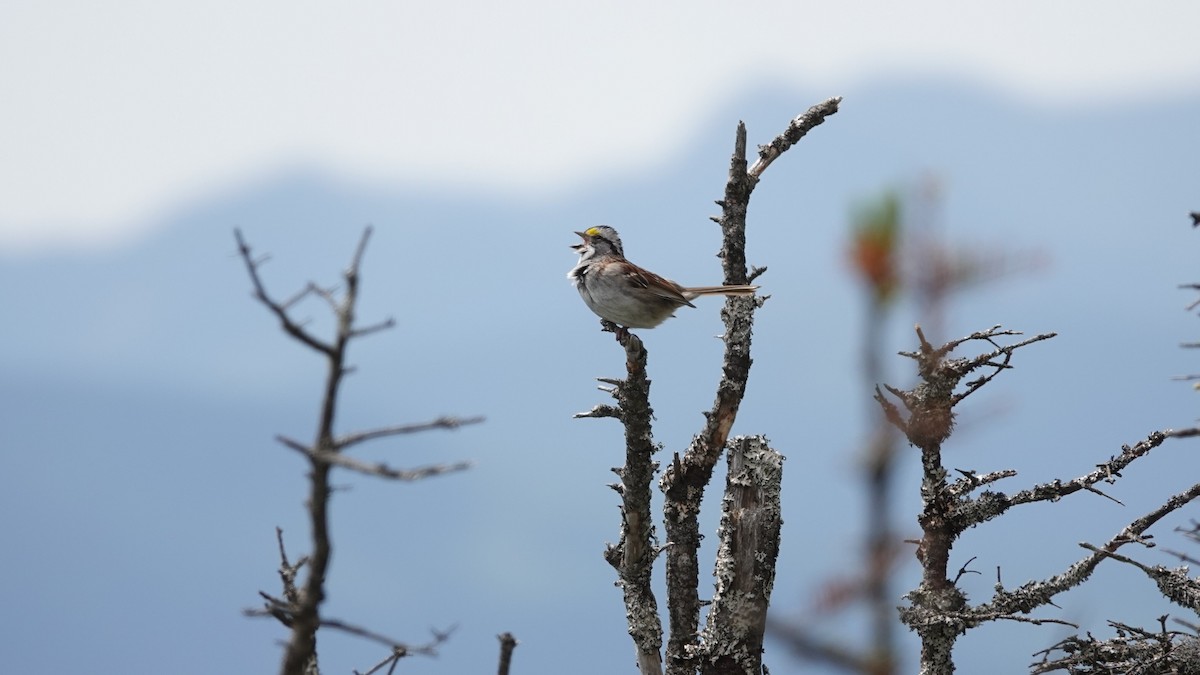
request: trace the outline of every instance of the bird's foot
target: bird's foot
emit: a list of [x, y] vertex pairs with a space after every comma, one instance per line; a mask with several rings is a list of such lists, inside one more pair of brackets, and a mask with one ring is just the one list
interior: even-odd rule
[[606, 319], [601, 319], [602, 331], [613, 332], [618, 343], [625, 346], [631, 334], [626, 327], [620, 326], [613, 322]]

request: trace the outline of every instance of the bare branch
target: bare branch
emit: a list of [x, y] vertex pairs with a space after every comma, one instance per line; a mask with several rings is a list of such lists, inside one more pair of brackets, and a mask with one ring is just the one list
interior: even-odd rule
[[387, 675], [392, 675], [396, 667], [401, 659], [407, 656], [407, 652], [399, 649], [394, 649], [390, 655], [366, 671], [361, 673], [357, 670], [351, 671], [355, 675], [373, 675], [386, 667], [388, 668]]
[[[1200, 580], [1188, 578], [1188, 567], [1169, 569], [1162, 566], [1150, 567], [1116, 552], [1114, 542], [1102, 549], [1086, 543], [1080, 545], [1096, 554], [1108, 557], [1139, 569], [1158, 585], [1158, 589], [1164, 597], [1186, 609], [1200, 610]], [[1191, 488], [1173, 497], [1157, 509], [1130, 524], [1125, 539], [1120, 543], [1136, 542], [1151, 546], [1140, 534], [1157, 521], [1200, 495], [1200, 482]]]
[[[1158, 619], [1162, 625], [1159, 631], [1152, 632], [1115, 621], [1108, 622], [1117, 632], [1116, 637], [1101, 641], [1088, 633], [1086, 637], [1073, 636], [1035, 654], [1043, 659], [1030, 665], [1032, 673], [1041, 674], [1059, 671], [1082, 674], [1087, 673], [1186, 673], [1195, 671], [1198, 648], [1196, 635], [1165, 630], [1165, 615]], [[1057, 653], [1062, 655], [1057, 658], [1050, 658]]]
[[325, 462], [364, 474], [390, 479], [410, 482], [421, 480], [435, 476], [467, 470], [474, 465], [472, 461], [462, 461], [446, 464], [439, 464], [429, 465], [412, 469], [395, 469], [383, 463], [371, 464], [352, 459], [344, 455], [329, 453], [319, 453], [312, 455], [314, 461]]
[[634, 642], [639, 672], [643, 675], [659, 675], [662, 671], [662, 626], [656, 599], [651, 586], [652, 566], [657, 553], [655, 532], [651, 516], [651, 484], [659, 465], [652, 458], [657, 449], [652, 437], [653, 411], [649, 404], [649, 381], [646, 374], [647, 352], [637, 335], [628, 335], [625, 343], [627, 378], [615, 384], [615, 394], [618, 401], [618, 415], [625, 427], [626, 455], [624, 466], [616, 471], [621, 480], [618, 491], [622, 497], [620, 546], [609, 548], [608, 560], [617, 571], [624, 598], [629, 632]]
[[[982, 619], [979, 611], [968, 611], [967, 598], [948, 576], [950, 551], [957, 538], [972, 520], [972, 507], [995, 493], [986, 492], [976, 500], [966, 500], [963, 496], [984, 482], [971, 472], [953, 485], [947, 482], [948, 473], [942, 461], [942, 445], [952, 432], [954, 423], [954, 406], [992, 380], [1000, 371], [1008, 369], [1013, 350], [1053, 336], [1049, 333], [1006, 346], [997, 345], [996, 338], [1020, 334], [997, 326], [934, 347], [918, 324], [915, 328], [919, 350], [900, 354], [916, 360], [920, 382], [909, 391], [888, 388], [909, 409], [908, 419], [876, 389], [876, 396], [890, 422], [904, 433], [910, 443], [920, 449], [922, 468], [921, 497], [922, 509], [918, 519], [923, 534], [915, 553], [922, 566], [922, 578], [918, 587], [906, 595], [911, 604], [901, 609], [901, 621], [917, 632], [921, 639], [922, 672], [953, 672], [951, 655], [955, 641], [966, 630]], [[985, 341], [995, 349], [971, 358], [949, 358], [949, 353], [970, 341]], [[966, 376], [983, 366], [995, 369], [967, 383], [963, 393], [954, 393]], [[1003, 609], [992, 612], [988, 620], [1003, 618], [1019, 612]], [[998, 480], [1004, 474], [991, 474], [987, 480]]]
[[1110, 500], [1119, 505], [1124, 507], [1124, 503], [1117, 499], [1090, 485], [1083, 488], [1086, 490]]
[[965, 496], [979, 487], [993, 483], [1003, 479], [1016, 476], [1017, 472], [1013, 470], [1002, 470], [980, 475], [968, 470], [954, 469], [964, 477], [947, 487], [949, 493], [954, 497]]
[[965, 562], [959, 569], [957, 574], [953, 582], [956, 586], [961, 577], [969, 573], [982, 574], [978, 571], [969, 569], [969, 565], [977, 559], [977, 556], [973, 556]]
[[[303, 293], [288, 300], [291, 304], [309, 292], [325, 298], [337, 315], [338, 321], [334, 340], [328, 343], [317, 340], [290, 318], [285, 307], [269, 297], [259, 276], [257, 266], [239, 230], [235, 230], [235, 237], [255, 289], [255, 295], [278, 319], [286, 332], [325, 356], [327, 371], [317, 432], [312, 448], [308, 448], [290, 439], [280, 437], [280, 442], [313, 458], [333, 450], [333, 427], [341, 381], [347, 371], [345, 358], [347, 345], [354, 331], [354, 309], [357, 298], [357, 270], [369, 232], [368, 228], [360, 242], [351, 270], [347, 274], [348, 286], [342, 302], [337, 303], [330, 292], [310, 283]], [[285, 675], [296, 675], [315, 670], [316, 652], [316, 633], [321, 624], [319, 608], [325, 597], [324, 585], [331, 553], [328, 517], [329, 481], [329, 462], [313, 461], [310, 474], [308, 507], [312, 532], [313, 547], [303, 591], [299, 593], [290, 610], [292, 634], [285, 653], [282, 671]]]
[[336, 619], [321, 619], [321, 627], [337, 630], [381, 644], [394, 650], [403, 652], [403, 655], [416, 654], [431, 656], [437, 656], [437, 647], [446, 642], [457, 627], [453, 626], [443, 631], [433, 631], [433, 640], [420, 645], [409, 645], [365, 628]]
[[[994, 368], [995, 370], [967, 384], [967, 390], [954, 397], [953, 402], [957, 403], [976, 391], [996, 377], [1003, 370], [1010, 368], [1009, 363], [1015, 350], [1031, 344], [1055, 337], [1058, 333], [1045, 333], [1013, 344], [998, 348], [992, 352], [978, 356], [968, 362], [965, 366], [964, 375], [978, 368], [986, 366]], [[992, 362], [998, 357], [1003, 357], [1003, 361], [999, 363]], [[975, 339], [986, 339], [991, 343], [990, 336], [986, 338], [972, 338]], [[999, 334], [1012, 334], [1006, 331]]]
[[[263, 610], [254, 610], [251, 615], [272, 615], [292, 629], [280, 671], [286, 675], [316, 672], [316, 633], [322, 627], [346, 631], [390, 645], [394, 653], [370, 671], [376, 671], [412, 651], [432, 653], [432, 647], [446, 638], [439, 635], [430, 646], [412, 648], [359, 627], [321, 617], [319, 609], [325, 597], [325, 587], [332, 547], [329, 529], [328, 502], [332, 490], [329, 480], [331, 467], [338, 466], [390, 479], [413, 480], [466, 468], [468, 463], [432, 466], [411, 470], [398, 470], [381, 463], [372, 465], [343, 456], [339, 451], [363, 441], [438, 427], [450, 428], [479, 419], [460, 420], [446, 417], [424, 425], [402, 425], [351, 434], [339, 439], [333, 433], [341, 382], [350, 369], [345, 362], [349, 341], [392, 326], [391, 319], [366, 327], [356, 327], [355, 319], [360, 267], [371, 232], [369, 227], [364, 230], [349, 267], [344, 273], [345, 289], [340, 299], [335, 292], [312, 283], [282, 303], [274, 300], [267, 293], [258, 272], [261, 261], [254, 258], [240, 231], [235, 230], [235, 238], [255, 290], [255, 297], [276, 316], [287, 333], [325, 356], [327, 372], [315, 438], [309, 445], [281, 435], [276, 438], [282, 444], [306, 456], [310, 462], [308, 507], [313, 546], [311, 554], [293, 566], [288, 563], [280, 532], [279, 539], [285, 594], [284, 600], [260, 593], [267, 602]], [[288, 310], [311, 294], [325, 301], [337, 318], [334, 339], [328, 343], [317, 340], [289, 316]], [[309, 568], [302, 590], [295, 586], [295, 574], [303, 564]]]
[[[1155, 431], [1133, 446], [1123, 445], [1121, 454], [1097, 466], [1095, 470], [1083, 476], [1067, 481], [1059, 479], [1036, 485], [1011, 495], [995, 491], [984, 492], [975, 499], [958, 503], [950, 523], [955, 534], [998, 516], [1014, 506], [1030, 503], [1057, 500], [1080, 491], [1091, 491], [1120, 504], [1120, 501], [1094, 488], [1095, 484], [1102, 482], [1114, 482], [1128, 465], [1157, 447], [1168, 437], [1167, 433]], [[962, 480], [949, 488], [951, 495], [956, 497], [965, 494], [960, 487]]]
[[333, 354], [333, 346], [320, 341], [305, 330], [288, 315], [287, 309], [309, 291], [311, 285], [299, 294], [290, 299], [286, 304], [282, 304], [272, 299], [267, 292], [258, 272], [258, 268], [262, 261], [256, 261], [249, 246], [244, 240], [240, 229], [235, 229], [235, 238], [237, 242], [239, 252], [245, 264], [254, 288], [254, 297], [272, 312], [278, 319], [284, 331], [297, 340], [315, 350], [328, 355]]
[[304, 454], [309, 455], [315, 452], [313, 449], [289, 437], [281, 435], [276, 435], [275, 440], [289, 448]]
[[307, 556], [303, 556], [293, 565], [289, 563], [283, 538], [283, 529], [277, 526], [276, 533], [281, 562], [279, 572], [284, 591], [284, 595], [288, 602], [294, 605], [299, 601], [295, 580], [299, 571], [308, 561]]
[[[744, 396], [752, 361], [750, 355], [753, 315], [761, 303], [752, 297], [728, 297], [721, 314], [725, 326], [722, 374], [712, 408], [707, 412], [705, 426], [692, 440], [687, 450], [664, 471], [660, 484], [664, 497], [664, 520], [667, 539], [671, 544], [666, 553], [666, 569], [670, 631], [665, 660], [668, 674], [691, 672], [699, 628], [699, 569], [698, 554], [700, 539], [698, 516], [704, 491], [711, 478], [715, 465], [724, 449]], [[748, 204], [761, 174], [775, 159], [826, 118], [836, 112], [841, 98], [831, 98], [792, 120], [787, 129], [769, 145], [760, 148], [760, 156], [753, 169], [748, 169], [746, 126], [741, 123], [737, 126], [723, 198], [716, 203], [722, 208], [721, 216], [715, 219], [722, 229], [722, 246], [718, 254], [722, 261], [725, 285], [741, 285], [749, 281], [745, 249]]]
[[378, 323], [351, 331], [350, 337], [355, 338], [367, 336], [374, 333], [393, 328], [395, 324], [394, 318], [390, 318]]
[[337, 290], [337, 287], [324, 288], [310, 281], [307, 288], [308, 291], [324, 300], [328, 306], [330, 310], [335, 316], [339, 314], [341, 310], [341, 304], [338, 300], [335, 294]]
[[[892, 424], [902, 433], [907, 435], [907, 423], [901, 415], [898, 408], [892, 403], [885, 398], [878, 384], [875, 389], [875, 393], [874, 398], [881, 406], [887, 420]], [[898, 394], [902, 401], [907, 403], [906, 398], [906, 394], [889, 386], [883, 385], [894, 395]]]
[[398, 435], [403, 435], [437, 429], [456, 429], [463, 426], [481, 423], [485, 418], [481, 416], [462, 418], [451, 416], [444, 416], [428, 422], [391, 426], [378, 429], [348, 434], [335, 440], [334, 447], [338, 450], [343, 450], [354, 445], [374, 439]]
[[369, 463], [335, 452], [322, 452], [314, 451], [282, 436], [276, 438], [286, 446], [308, 457], [316, 464], [327, 466], [336, 466], [352, 470], [362, 474], [403, 481], [415, 481], [439, 475], [466, 470], [473, 466], [473, 462], [463, 461], [454, 463], [431, 465], [414, 469], [395, 469], [383, 463]]
[[510, 631], [497, 635], [501, 646], [498, 671], [498, 675], [509, 675], [510, 668], [511, 664], [512, 654], [516, 647], [519, 643]]
[[1039, 582], [1029, 582], [1010, 592], [999, 587], [990, 601], [972, 609], [970, 614], [981, 620], [989, 620], [994, 615], [1025, 614], [1042, 605], [1049, 604], [1054, 596], [1084, 582], [1104, 558], [1109, 557], [1125, 544], [1146, 541], [1142, 534], [1164, 516], [1180, 508], [1200, 495], [1200, 484], [1196, 484], [1187, 490], [1171, 497], [1163, 505], [1130, 523], [1102, 547], [1080, 544], [1094, 553], [1071, 565], [1067, 570]]
[[1064, 482], [1058, 480], [1037, 485], [1032, 488], [1018, 492], [1008, 499], [1009, 506], [1042, 501], [1053, 501], [1078, 491], [1086, 489], [1100, 482], [1112, 482], [1121, 476], [1121, 472], [1134, 461], [1144, 456], [1164, 442], [1168, 436], [1165, 432], [1153, 431], [1143, 440], [1132, 446], [1124, 445], [1120, 454], [1098, 465], [1094, 471], [1069, 481]]
[[[917, 361], [918, 371], [922, 381], [909, 392], [888, 386], [888, 391], [901, 400], [910, 412], [908, 419], [903, 419], [896, 408], [887, 404], [877, 389], [876, 399], [883, 405], [889, 421], [904, 433], [910, 443], [926, 451], [940, 451], [940, 445], [952, 432], [954, 420], [954, 406], [992, 380], [1002, 371], [1010, 368], [1009, 362], [1014, 351], [1027, 345], [1054, 337], [1056, 333], [1045, 333], [1007, 346], [997, 346], [996, 337], [1019, 335], [1019, 331], [1005, 330], [996, 326], [935, 347], [928, 342], [919, 324], [915, 329], [919, 343], [919, 351], [899, 353]], [[994, 346], [994, 350], [969, 358], [949, 359], [948, 355], [958, 347], [970, 341], [984, 341]], [[965, 391], [958, 394], [953, 393], [965, 377], [981, 367], [990, 367], [995, 370], [967, 383]]]
[[596, 405], [589, 411], [575, 413], [572, 417], [576, 419], [585, 418], [614, 418], [621, 419], [621, 414], [619, 408], [608, 405]]
[[[655, 546], [650, 518], [648, 485], [658, 467], [650, 459], [655, 449], [651, 434], [645, 350], [639, 338], [610, 322], [601, 321], [603, 329], [613, 332], [626, 351], [627, 379], [619, 381], [607, 380], [618, 406], [597, 406], [574, 417], [612, 417], [622, 420], [626, 434], [626, 464], [615, 471], [622, 481], [612, 486], [622, 497], [620, 542], [606, 547], [605, 558], [617, 569], [624, 594], [629, 629], [637, 650], [639, 668], [643, 675], [660, 672], [664, 662], [669, 675], [695, 672], [700, 614], [698, 551], [701, 537], [697, 518], [704, 490], [725, 447], [744, 394], [751, 363], [750, 351], [753, 314], [764, 299], [752, 297], [728, 297], [721, 315], [725, 325], [723, 374], [705, 424], [684, 453], [676, 453], [658, 483], [664, 494], [664, 522], [669, 545]], [[742, 285], [766, 271], [762, 267], [748, 273], [745, 249], [746, 215], [749, 199], [761, 173], [779, 156], [829, 115], [836, 113], [841, 98], [832, 98], [797, 117], [779, 137], [763, 148], [753, 170], [749, 170], [746, 155], [747, 134], [744, 124], [739, 124], [723, 199], [717, 202], [722, 208], [722, 216], [714, 219], [722, 227], [722, 246], [720, 251], [725, 285]], [[650, 583], [650, 571], [654, 558], [665, 550], [670, 634], [664, 659], [661, 655], [662, 629]]]
[[[706, 425], [692, 440], [686, 452], [668, 467], [659, 483], [664, 495], [664, 518], [667, 539], [674, 545], [667, 551], [667, 581], [670, 630], [666, 656], [669, 674], [689, 672], [688, 659], [698, 640], [700, 603], [698, 553], [701, 539], [698, 518], [702, 497], [720, 455], [724, 449], [743, 397], [751, 363], [750, 354], [751, 329], [755, 304], [752, 298], [729, 297], [722, 312], [726, 330], [722, 375], [712, 409], [706, 413]], [[758, 178], [747, 173], [746, 147], [747, 137], [745, 125], [738, 123], [724, 198], [719, 203], [724, 211], [719, 219], [723, 235], [723, 244], [719, 254], [723, 261], [724, 283], [728, 285], [745, 284], [747, 279], [745, 248], [746, 215], [750, 197]]]
[[1053, 624], [1069, 626], [1078, 629], [1078, 625], [1072, 622], [1060, 619], [1046, 618], [1037, 618], [1011, 614], [1002, 614], [1000, 615], [983, 616], [984, 620], [1001, 620], [1028, 623], [1036, 625]]
[[757, 673], [761, 671], [766, 615], [774, 582], [781, 524], [780, 492], [782, 475], [783, 456], [769, 446], [765, 436], [736, 437], [730, 441], [727, 480], [718, 535], [720, 541], [715, 568], [716, 586], [700, 646], [701, 660], [717, 672]]
[[604, 557], [618, 573], [618, 587], [622, 588], [629, 633], [634, 643], [639, 672], [643, 675], [662, 675], [662, 624], [658, 614], [657, 600], [651, 586], [652, 565], [659, 551], [651, 515], [651, 483], [659, 465], [652, 458], [658, 448], [653, 442], [651, 421], [654, 415], [649, 403], [649, 382], [646, 372], [648, 353], [639, 337], [625, 331], [616, 337], [626, 352], [626, 379], [598, 378], [612, 387], [604, 389], [617, 400], [617, 406], [597, 405], [591, 411], [574, 414], [574, 418], [609, 417], [619, 419], [625, 427], [625, 461], [623, 466], [612, 469], [621, 481], [610, 485], [621, 497], [621, 523], [618, 543], [605, 546]]
[[314, 287], [311, 281], [307, 286], [279, 305], [286, 310], [294, 306], [300, 302], [305, 298], [312, 293]]
[[[285, 599], [276, 598], [260, 590], [260, 595], [266, 602], [263, 609], [248, 609], [243, 612], [246, 616], [255, 617], [272, 616], [288, 627], [294, 626], [297, 612], [302, 609], [301, 598], [294, 584], [295, 575], [299, 568], [305, 564], [308, 558], [303, 558], [294, 565], [289, 564], [283, 541], [281, 529], [276, 528], [281, 560], [280, 574], [284, 584]], [[359, 626], [335, 619], [319, 619], [320, 626], [341, 631], [383, 644], [392, 649], [392, 654], [367, 672], [373, 673], [399, 658], [413, 654], [436, 656], [436, 648], [447, 640], [455, 627], [442, 631], [433, 631], [433, 639], [427, 643], [413, 646], [393, 639]]]
[[363, 257], [370, 237], [373, 232], [373, 226], [367, 225], [364, 229], [350, 266], [346, 273], [347, 277], [357, 278], [361, 263]]
[[830, 98], [812, 107], [792, 120], [787, 129], [770, 143], [759, 147], [759, 158], [749, 170], [751, 176], [758, 178], [774, 160], [800, 140], [813, 128], [824, 122], [827, 117], [836, 113], [843, 98], [839, 96]]

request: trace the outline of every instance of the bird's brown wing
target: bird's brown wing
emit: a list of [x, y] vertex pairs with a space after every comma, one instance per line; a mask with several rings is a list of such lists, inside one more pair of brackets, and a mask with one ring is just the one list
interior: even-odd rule
[[686, 306], [694, 306], [683, 293], [683, 288], [674, 282], [653, 273], [631, 264], [628, 274], [629, 279], [636, 285], [649, 291], [661, 297]]

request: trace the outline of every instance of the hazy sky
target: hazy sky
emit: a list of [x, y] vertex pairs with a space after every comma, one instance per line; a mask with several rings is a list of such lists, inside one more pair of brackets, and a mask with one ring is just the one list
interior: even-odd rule
[[833, 96], [856, 82], [915, 72], [958, 76], [1050, 105], [1075, 105], [1157, 95], [1200, 80], [1200, 50], [1194, 49], [1200, 4], [1171, 2], [1124, 3], [1088, 1], [983, 3], [917, 2], [800, 3], [610, 2], [588, 6], [544, 0], [454, 3], [269, 1], [185, 3], [12, 1], [0, 5], [0, 85], [4, 93], [4, 124], [0, 124], [0, 245], [10, 249], [52, 243], [86, 244], [117, 241], [171, 203], [297, 162], [313, 162], [350, 178], [372, 181], [470, 182], [490, 191], [560, 187], [669, 150], [684, 140], [705, 107], [736, 94], [741, 86], [774, 78], [823, 87]]

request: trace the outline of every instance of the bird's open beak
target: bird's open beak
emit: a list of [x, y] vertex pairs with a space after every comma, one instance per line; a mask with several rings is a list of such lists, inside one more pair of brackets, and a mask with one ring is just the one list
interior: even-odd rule
[[[580, 251], [584, 247], [584, 243], [576, 243], [578, 244], [569, 245], [569, 248], [572, 248], [573, 250]], [[588, 236], [582, 232], [577, 231], [574, 233], [581, 237], [586, 242]]]

